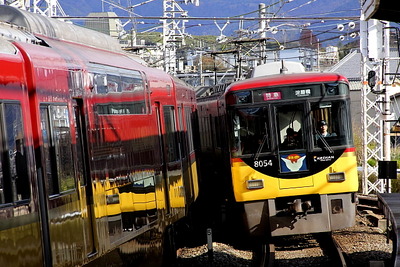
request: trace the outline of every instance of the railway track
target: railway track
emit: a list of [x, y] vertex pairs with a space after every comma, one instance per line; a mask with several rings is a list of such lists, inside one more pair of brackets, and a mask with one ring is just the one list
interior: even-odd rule
[[[258, 246], [258, 251], [244, 250], [230, 245], [217, 242], [213, 242], [213, 252], [208, 251], [207, 244], [196, 247], [188, 247], [180, 249], [178, 257], [177, 267], [184, 267], [188, 266], [195, 267], [199, 266], [238, 267], [269, 266], [289, 267], [290, 266], [347, 266], [351, 267], [356, 266], [396, 266], [391, 263], [391, 258], [393, 247], [392, 240], [387, 240], [386, 232], [377, 227], [375, 219], [380, 218], [382, 211], [378, 206], [377, 196], [362, 196], [359, 206], [355, 226], [333, 232], [334, 241], [331, 236], [299, 235], [275, 238], [273, 244], [264, 247]], [[368, 212], [371, 210], [375, 212]], [[335, 243], [338, 242], [339, 246]]]
[[256, 250], [253, 251], [253, 265], [262, 267], [283, 266], [292, 266], [295, 261], [297, 266], [348, 266], [345, 256], [341, 248], [332, 236], [332, 233], [320, 233], [320, 234], [292, 236], [284, 237], [274, 238], [273, 243], [261, 246]]
[[331, 265], [334, 266], [340, 266], [344, 267], [348, 266], [345, 256], [342, 249], [333, 237], [331, 233], [322, 233], [324, 234], [319, 234], [315, 235], [316, 237], [317, 242], [319, 243], [321, 248], [331, 261]]
[[[385, 233], [373, 226], [367, 218], [367, 215], [357, 214], [356, 226], [334, 232], [333, 236], [345, 253], [345, 258], [347, 266], [351, 267], [372, 266], [395, 266], [390, 263], [393, 246], [392, 242], [387, 243], [387, 239]], [[255, 265], [253, 251], [236, 248], [230, 245], [217, 242], [213, 242], [213, 253], [211, 258], [206, 244], [192, 247], [187, 247], [179, 249], [177, 264], [172, 267], [202, 267], [207, 266], [230, 267], [252, 267]], [[326, 254], [317, 241], [312, 235], [306, 235], [304, 236], [295, 236], [288, 238], [280, 238], [275, 240], [275, 245], [272, 250], [274, 258], [275, 266], [283, 267], [304, 266], [322, 266], [327, 267], [333, 265], [328, 261], [333, 257]]]
[[376, 196], [358, 195], [358, 201], [357, 208], [359, 211], [366, 210], [371, 210], [375, 212], [382, 213], [382, 209], [378, 207], [378, 197]]

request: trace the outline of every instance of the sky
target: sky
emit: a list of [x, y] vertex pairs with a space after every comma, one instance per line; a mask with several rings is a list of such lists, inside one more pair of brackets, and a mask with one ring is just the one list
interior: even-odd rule
[[[188, 16], [195, 17], [226, 17], [258, 17], [258, 10], [260, 2], [264, 2], [269, 7], [267, 11], [270, 16], [275, 15], [279, 17], [340, 17], [359, 16], [360, 12], [360, 7], [359, 0], [344, 0], [340, 1], [324, 0], [270, 0], [266, 1], [258, 0], [199, 0], [200, 6], [180, 4], [183, 9], [188, 11]], [[107, 3], [108, 2], [120, 3], [122, 6], [137, 5], [133, 10], [136, 15], [137, 27], [138, 31], [152, 31], [154, 27], [161, 26], [161, 22], [157, 20], [140, 19], [140, 16], [162, 16], [163, 12], [163, 0], [155, 0], [143, 5], [138, 4], [148, 0], [141, 1], [131, 0], [107, 0], [105, 3], [100, 0], [92, 0], [80, 1], [79, 7], [76, 0], [59, 0], [59, 2], [66, 13], [71, 16], [85, 16], [90, 12], [113, 11], [122, 16], [126, 16], [129, 14]], [[186, 32], [193, 35], [221, 35], [232, 36], [241, 28], [250, 31], [257, 30], [258, 25], [258, 21], [254, 21], [244, 22], [242, 26], [239, 21], [233, 20], [217, 20], [197, 21], [191, 20], [186, 23]], [[315, 20], [313, 21], [309, 20], [305, 21], [294, 20], [284, 23], [272, 21], [268, 24], [272, 27], [277, 25], [281, 31], [285, 31], [287, 36], [298, 33], [300, 28], [305, 25], [319, 35], [326, 35], [325, 32], [341, 35], [337, 30], [337, 25], [342, 23], [347, 24], [351, 21]], [[348, 39], [349, 31], [345, 26], [344, 36]], [[321, 36], [321, 39], [330, 38]], [[159, 27], [157, 31], [161, 31]]]

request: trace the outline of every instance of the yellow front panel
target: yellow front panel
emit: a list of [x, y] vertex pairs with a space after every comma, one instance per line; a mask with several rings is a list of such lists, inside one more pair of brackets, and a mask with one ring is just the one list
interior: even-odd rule
[[307, 176], [309, 177], [294, 179], [279, 179], [279, 188], [282, 189], [300, 188], [307, 187], [314, 187], [313, 176]]
[[[349, 152], [344, 155], [327, 168], [318, 173], [301, 178], [284, 179], [273, 177], [260, 173], [241, 161], [234, 161], [231, 168], [235, 198], [237, 202], [261, 200], [294, 195], [321, 194], [331, 194], [345, 192], [356, 192], [358, 189], [358, 181], [355, 152]], [[341, 182], [328, 182], [328, 173], [335, 173], [344, 171], [346, 180]], [[258, 179], [264, 180], [264, 188], [258, 189], [247, 189], [246, 182], [249, 180], [256, 180]]]

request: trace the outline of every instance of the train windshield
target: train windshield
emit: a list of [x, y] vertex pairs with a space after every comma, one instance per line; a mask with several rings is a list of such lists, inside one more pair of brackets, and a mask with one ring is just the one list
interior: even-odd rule
[[305, 106], [303, 102], [298, 104], [282, 105], [275, 106], [276, 121], [278, 130], [278, 134], [277, 137], [280, 150], [288, 150], [301, 149], [305, 148], [305, 143], [303, 140], [303, 134], [302, 134], [305, 123], [304, 124], [304, 120]]
[[270, 151], [270, 140], [269, 135], [268, 128], [270, 124], [267, 114], [267, 107], [252, 107], [250, 108], [244, 108], [236, 109], [232, 115], [232, 123], [234, 132], [233, 136], [232, 145], [232, 151], [234, 155], [242, 155], [266, 152]]
[[350, 123], [349, 111], [350, 103], [344, 100], [340, 100], [336, 101], [332, 101], [311, 103], [311, 110], [313, 141], [314, 148], [329, 149], [330, 146], [338, 146], [353, 145], [352, 134], [352, 129]]
[[233, 136], [231, 136], [231, 146], [233, 156], [257, 155], [263, 153], [280, 151], [297, 150], [309, 151], [316, 150], [326, 150], [332, 152], [335, 147], [352, 145], [352, 136], [349, 118], [349, 103], [345, 100], [335, 100], [326, 102], [316, 101], [317, 102], [308, 101], [284, 104], [277, 102], [268, 106], [252, 107], [238, 107], [231, 110], [231, 124], [233, 128]]

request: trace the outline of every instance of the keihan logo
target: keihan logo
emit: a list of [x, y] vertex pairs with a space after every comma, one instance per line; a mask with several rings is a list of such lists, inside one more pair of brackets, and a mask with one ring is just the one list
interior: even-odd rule
[[306, 157], [303, 153], [303, 155], [295, 154], [290, 154], [285, 157], [281, 157], [281, 159], [288, 170], [285, 170], [284, 166], [282, 166], [282, 171], [294, 171], [305, 170], [305, 161], [304, 161]]

